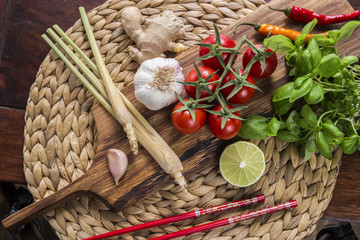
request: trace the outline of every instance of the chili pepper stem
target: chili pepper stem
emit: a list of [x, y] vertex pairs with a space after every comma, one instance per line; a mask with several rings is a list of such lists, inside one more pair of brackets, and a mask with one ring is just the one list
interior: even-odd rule
[[244, 25], [248, 25], [254, 27], [255, 30], [258, 31], [260, 29], [261, 25], [260, 23], [249, 23], [245, 22], [247, 23], [241, 23], [235, 26], [234, 30], [233, 31], [234, 35], [235, 34], [238, 27]]
[[289, 7], [287, 7], [283, 9], [277, 9], [270, 6], [267, 6], [272, 10], [282, 12], [284, 12], [286, 16], [289, 16], [292, 12], [291, 8]]

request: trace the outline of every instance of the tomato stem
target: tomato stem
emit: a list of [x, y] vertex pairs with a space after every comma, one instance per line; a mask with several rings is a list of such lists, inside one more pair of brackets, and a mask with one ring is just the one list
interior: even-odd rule
[[[259, 49], [250, 41], [246, 35], [243, 36], [238, 44], [233, 48], [221, 47], [220, 34], [215, 24], [214, 24], [216, 39], [215, 44], [203, 43], [195, 44], [209, 49], [209, 53], [206, 55], [199, 58], [198, 60], [204, 60], [216, 56], [222, 67], [223, 71], [218, 80], [212, 82], [208, 82], [213, 75], [203, 79], [198, 68], [195, 63], [194, 65], [198, 76], [198, 81], [194, 82], [183, 82], [183, 84], [193, 86], [197, 88], [196, 95], [196, 99], [186, 103], [186, 107], [192, 108], [201, 107], [199, 103], [207, 101], [211, 103], [215, 100], [220, 104], [223, 110], [215, 114], [220, 115], [225, 119], [232, 118], [242, 119], [233, 114], [234, 113], [246, 107], [229, 108], [225, 99], [220, 90], [222, 89], [221, 85], [226, 75], [230, 72], [234, 75], [235, 79], [231, 80], [227, 86], [235, 84], [236, 86], [230, 96], [234, 95], [234, 91], [239, 91], [244, 86], [250, 87], [262, 91], [253, 84], [247, 82], [250, 70], [253, 64], [258, 61], [264, 60], [270, 55], [265, 52], [265, 46]], [[245, 68], [244, 72], [240, 73], [238, 65], [235, 60], [237, 55], [244, 44], [247, 44], [253, 51], [255, 55]], [[223, 54], [223, 53], [231, 53], [230, 57], [226, 64], [224, 63]], [[200, 99], [200, 93], [204, 90], [211, 95]], [[211, 84], [216, 84], [215, 92], [211, 92], [208, 87]], [[234, 69], [232, 66], [234, 63]]]

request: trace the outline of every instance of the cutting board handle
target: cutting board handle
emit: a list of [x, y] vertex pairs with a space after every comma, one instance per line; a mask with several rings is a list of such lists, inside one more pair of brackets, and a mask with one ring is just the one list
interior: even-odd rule
[[85, 174], [72, 183], [56, 192], [56, 193], [49, 196], [31, 204], [9, 216], [1, 222], [7, 230], [11, 231], [32, 220], [43, 215], [48, 212], [60, 206], [68, 201], [77, 197], [81, 195], [85, 192], [89, 193], [89, 189], [84, 189], [89, 184], [84, 184], [88, 179], [87, 174]]

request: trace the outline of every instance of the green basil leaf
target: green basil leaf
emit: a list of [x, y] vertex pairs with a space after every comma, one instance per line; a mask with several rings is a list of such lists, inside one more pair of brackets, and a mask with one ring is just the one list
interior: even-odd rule
[[312, 85], [311, 89], [304, 97], [305, 101], [309, 104], [316, 104], [320, 102], [324, 99], [324, 89], [321, 85], [316, 82], [315, 81]]
[[357, 142], [356, 146], [359, 151], [360, 149], [360, 141], [357, 141]]
[[338, 51], [336, 47], [325, 47], [321, 48], [321, 49], [323, 56], [330, 55], [330, 54], [334, 54], [338, 55]]
[[314, 141], [314, 137], [313, 135], [309, 135], [311, 136], [307, 137], [305, 145], [305, 148], [304, 161], [308, 161], [310, 158], [312, 154], [312, 153], [316, 151], [316, 146]]
[[340, 58], [335, 54], [331, 54], [324, 56], [321, 60], [321, 62], [319, 66], [319, 75], [323, 77], [330, 77], [332, 76], [339, 70], [340, 66]]
[[341, 145], [340, 145], [344, 153], [348, 154], [352, 154], [356, 151], [357, 147], [357, 144], [359, 140], [359, 136], [357, 135], [353, 135], [351, 136], [346, 138], [342, 140]]
[[310, 106], [306, 104], [301, 110], [301, 113], [304, 118], [310, 125], [315, 126], [317, 125], [317, 117], [316, 115], [310, 107]]
[[289, 82], [274, 91], [272, 101], [275, 102], [276, 102], [289, 98], [292, 90], [294, 86], [294, 82]]
[[278, 53], [287, 53], [296, 49], [292, 41], [288, 38], [282, 35], [276, 35], [274, 36], [269, 37], [271, 38], [266, 38], [264, 41], [264, 43], [267, 47], [273, 51], [275, 51]]
[[337, 29], [332, 30], [328, 31], [329, 38], [333, 39], [337, 44], [337, 42], [341, 33], [341, 31]]
[[319, 69], [318, 68], [314, 68], [310, 76], [312, 78], [318, 77], [317, 76], [319, 72]]
[[310, 159], [313, 152], [308, 151], [305, 147], [305, 150], [303, 162], [305, 162], [309, 160]]
[[312, 21], [306, 24], [303, 28], [301, 32], [301, 34], [305, 34], [305, 36], [311, 32], [313, 30], [317, 23], [318, 22], [317, 19], [313, 19]]
[[277, 118], [273, 117], [270, 121], [268, 125], [268, 128], [266, 132], [268, 136], [276, 136], [278, 131], [280, 127], [280, 122]]
[[244, 117], [246, 120], [242, 122], [242, 125], [238, 135], [239, 136], [246, 139], [254, 139], [259, 140], [263, 139], [267, 137], [266, 131], [268, 126], [267, 120], [265, 117], [258, 115], [248, 115]]
[[299, 76], [301, 77], [297, 77], [294, 82], [294, 87], [297, 88], [301, 87], [301, 85], [302, 85], [304, 81], [308, 79], [308, 76]]
[[317, 150], [314, 139], [314, 134], [311, 134], [311, 135], [307, 137], [306, 141], [305, 145], [306, 143], [306, 149], [311, 152], [315, 152]]
[[299, 52], [297, 51], [293, 51], [289, 52], [285, 55], [286, 61], [287, 66], [291, 67], [295, 67], [296, 61], [296, 59], [299, 54]]
[[304, 119], [295, 119], [295, 121], [298, 125], [300, 127], [307, 130], [313, 130], [313, 127]]
[[355, 29], [360, 23], [360, 21], [352, 21], [347, 23], [342, 27], [340, 28], [341, 34], [340, 32], [339, 40], [345, 40], [350, 37], [353, 32]]
[[343, 57], [345, 58], [341, 59], [340, 65], [340, 68], [343, 68], [355, 63], [359, 61], [359, 59], [355, 56], [346, 56], [348, 57]]
[[321, 35], [313, 35], [311, 38], [315, 39], [320, 47], [328, 47], [336, 45], [337, 42], [334, 39], [326, 37], [327, 36]]
[[311, 59], [311, 55], [309, 51], [307, 49], [297, 56], [295, 67], [296, 65], [296, 73], [298, 76], [302, 76], [312, 72], [313, 66], [312, 68]]
[[322, 131], [318, 131], [315, 135], [315, 144], [317, 148], [321, 155], [328, 159], [332, 159], [332, 153], [331, 148], [328, 141], [327, 140]]
[[273, 110], [280, 116], [285, 114], [290, 110], [294, 103], [293, 102], [289, 102], [289, 99], [285, 99], [280, 101], [274, 102], [271, 103], [272, 107]]
[[310, 22], [306, 24], [302, 30], [301, 35], [300, 35], [296, 38], [294, 43], [297, 48], [298, 46], [298, 48], [304, 44], [305, 42], [306, 36], [312, 31], [315, 26], [317, 22], [317, 19], [315, 19]]
[[302, 34], [297, 37], [296, 38], [294, 42], [295, 46], [298, 48], [303, 45], [304, 45], [307, 34]]
[[332, 140], [335, 140], [343, 138], [345, 135], [336, 125], [331, 122], [324, 122], [322, 125], [322, 131], [326, 137]]
[[294, 102], [298, 99], [299, 99], [307, 94], [311, 89], [313, 83], [313, 79], [311, 78], [309, 78], [304, 81], [303, 81], [299, 87], [293, 88], [290, 95], [289, 102]]
[[296, 67], [294, 67], [290, 70], [289, 75], [290, 76], [297, 76], [297, 72], [296, 69], [297, 71]]
[[289, 142], [298, 142], [300, 139], [300, 137], [294, 133], [289, 131], [279, 131], [277, 135], [277, 137], [279, 137], [282, 141]]
[[296, 123], [295, 119], [299, 118], [298, 117], [297, 111], [293, 110], [295, 111], [292, 111], [289, 115], [287, 120], [286, 121], [286, 125], [287, 129], [296, 134], [299, 135], [301, 130], [300, 129], [299, 125]]
[[341, 68], [341, 76], [342, 84], [343, 84], [348, 80], [345, 78], [351, 78], [352, 76], [348, 69], [347, 68], [343, 68], [342, 70]]
[[312, 67], [315, 68], [317, 68], [320, 64], [322, 58], [322, 54], [320, 49], [316, 41], [316, 40], [311, 38], [308, 45], [307, 50], [310, 52], [311, 58]]

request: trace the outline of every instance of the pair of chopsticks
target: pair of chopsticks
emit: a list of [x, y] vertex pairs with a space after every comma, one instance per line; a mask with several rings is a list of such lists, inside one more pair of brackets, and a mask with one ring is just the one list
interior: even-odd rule
[[[253, 198], [242, 200], [232, 202], [190, 212], [166, 218], [161, 219], [146, 223], [141, 224], [126, 228], [113, 231], [84, 239], [84, 240], [88, 240], [101, 239], [114, 236], [137, 231], [166, 224], [172, 223], [213, 213], [231, 209], [233, 208], [247, 206], [258, 202], [262, 202], [266, 199], [263, 194], [261, 194]], [[270, 213], [276, 212], [281, 210], [293, 208], [297, 206], [297, 200], [292, 200], [287, 202], [258, 210], [249, 212], [245, 214], [227, 218], [204, 224], [183, 230], [168, 234], [153, 238], [151, 240], [161, 240], [170, 239], [191, 234], [198, 232], [204, 231], [223, 226], [239, 222], [244, 220], [261, 216]]]

